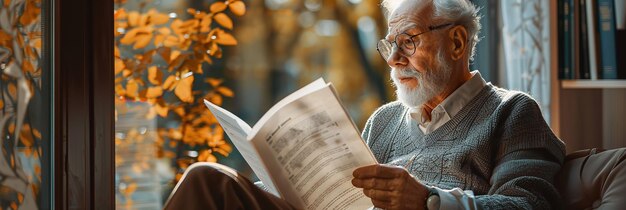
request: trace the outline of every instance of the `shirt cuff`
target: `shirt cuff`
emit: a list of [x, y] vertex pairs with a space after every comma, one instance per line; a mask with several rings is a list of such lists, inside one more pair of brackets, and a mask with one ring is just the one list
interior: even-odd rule
[[474, 196], [473, 191], [469, 190], [464, 191], [459, 188], [455, 188], [448, 190], [441, 189], [437, 187], [432, 187], [437, 191], [440, 198], [440, 209], [461, 210], [473, 210], [477, 209], [474, 200]]

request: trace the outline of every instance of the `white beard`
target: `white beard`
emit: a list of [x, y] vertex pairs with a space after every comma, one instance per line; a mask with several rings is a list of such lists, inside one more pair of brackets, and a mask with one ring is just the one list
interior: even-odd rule
[[[437, 54], [435, 68], [439, 67], [437, 70], [433, 69], [426, 69], [425, 73], [421, 73], [411, 67], [400, 69], [392, 68], [391, 77], [396, 88], [396, 94], [398, 98], [405, 106], [413, 108], [418, 108], [441, 93], [445, 88], [451, 75], [452, 70], [445, 60], [443, 52], [440, 48]], [[403, 77], [412, 77], [417, 79], [417, 87], [412, 88], [400, 83], [399, 78]]]

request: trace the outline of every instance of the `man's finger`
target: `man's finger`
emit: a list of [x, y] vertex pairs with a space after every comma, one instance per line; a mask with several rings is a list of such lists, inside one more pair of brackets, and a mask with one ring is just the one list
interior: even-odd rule
[[399, 190], [398, 187], [399, 188], [402, 182], [403, 181], [397, 178], [391, 179], [380, 179], [376, 178], [360, 179], [356, 178], [352, 180], [352, 184], [356, 187], [360, 188], [371, 189], [384, 190], [388, 191]]
[[396, 191], [388, 191], [372, 189], [364, 189], [363, 191], [365, 195], [373, 200], [377, 200], [381, 201], [390, 202], [393, 200], [394, 196], [398, 196], [397, 195]]
[[353, 175], [356, 178], [362, 178], [360, 179], [367, 178], [393, 178], [402, 177], [404, 173], [407, 173], [405, 169], [401, 168], [402, 167], [387, 165], [377, 164], [375, 165], [371, 165], [358, 168], [354, 170]]

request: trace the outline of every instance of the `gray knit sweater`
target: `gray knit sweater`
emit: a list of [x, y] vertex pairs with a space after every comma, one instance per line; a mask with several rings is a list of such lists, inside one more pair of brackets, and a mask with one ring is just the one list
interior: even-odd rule
[[379, 162], [401, 166], [405, 166], [411, 159], [415, 159], [408, 168], [409, 172], [425, 184], [445, 189], [460, 188], [464, 190], [472, 190], [476, 196], [475, 200], [480, 209], [544, 209], [557, 208], [559, 196], [552, 182], [562, 164], [565, 152], [564, 145], [553, 133], [542, 117], [541, 112], [536, 102], [529, 96], [521, 92], [504, 90], [488, 83], [461, 111], [441, 127], [426, 135], [418, 128], [418, 124], [409, 116], [409, 109], [397, 101], [384, 105], [373, 114], [368, 121], [362, 135]]

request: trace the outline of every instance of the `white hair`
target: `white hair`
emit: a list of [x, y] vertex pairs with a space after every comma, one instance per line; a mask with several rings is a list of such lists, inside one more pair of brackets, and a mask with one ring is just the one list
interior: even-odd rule
[[[479, 9], [472, 3], [468, 0], [431, 0], [433, 8], [432, 20], [437, 22], [446, 23], [453, 23], [464, 26], [468, 33], [469, 60], [473, 60], [477, 43], [480, 41], [478, 34], [481, 28], [480, 17], [478, 14]], [[381, 4], [386, 17], [405, 0], [383, 0]]]

